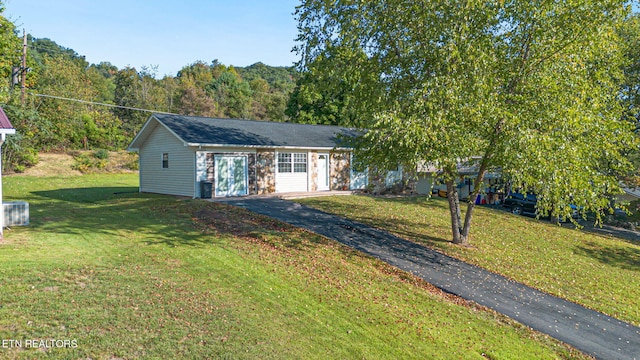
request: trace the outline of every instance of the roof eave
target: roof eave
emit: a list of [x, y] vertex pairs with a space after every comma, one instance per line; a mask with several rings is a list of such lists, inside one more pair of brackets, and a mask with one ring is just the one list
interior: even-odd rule
[[227, 144], [218, 144], [196, 143], [186, 143], [187, 146], [194, 147], [201, 147], [224, 148], [240, 148], [261, 149], [268, 148], [288, 150], [333, 150], [348, 151], [352, 150], [351, 148], [339, 147], [326, 147], [294, 146], [266, 145], [249, 145]]
[[161, 125], [168, 131], [178, 139], [183, 142], [184, 146], [189, 146], [187, 142], [186, 142], [177, 134], [153, 114], [152, 114], [146, 122], [138, 133], [131, 142], [127, 148], [128, 151], [139, 151], [141, 144], [137, 144], [137, 142], [142, 142], [146, 141], [147, 133], [147, 129], [154, 120]]

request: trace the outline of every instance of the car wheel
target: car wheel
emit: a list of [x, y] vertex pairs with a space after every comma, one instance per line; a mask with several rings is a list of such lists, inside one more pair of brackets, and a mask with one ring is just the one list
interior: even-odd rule
[[522, 214], [522, 207], [520, 206], [516, 206], [512, 207], [511, 211], [513, 214], [520, 215]]

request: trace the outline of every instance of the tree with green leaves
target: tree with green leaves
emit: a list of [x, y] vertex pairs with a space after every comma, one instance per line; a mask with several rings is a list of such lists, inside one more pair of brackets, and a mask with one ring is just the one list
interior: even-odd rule
[[249, 106], [251, 101], [252, 91], [250, 85], [240, 77], [232, 65], [224, 69], [207, 87], [207, 90], [212, 93], [215, 100], [222, 107], [225, 116], [232, 118], [249, 118]]
[[11, 89], [12, 68], [20, 65], [21, 45], [19, 40], [16, 35], [15, 25], [3, 16], [4, 10], [4, 2], [0, 1], [0, 78], [4, 79], [0, 83], [0, 102], [4, 103], [8, 100]]
[[354, 86], [343, 79], [337, 66], [323, 63], [324, 59], [315, 59], [313, 64], [308, 64], [306, 70], [298, 80], [290, 96], [284, 113], [297, 123], [349, 126], [355, 126], [363, 115], [353, 106], [354, 100], [353, 90]]
[[34, 38], [29, 34], [27, 37], [27, 42], [30, 49], [32, 50], [29, 55], [33, 58], [36, 63], [42, 66], [43, 62], [43, 57], [51, 57], [49, 58], [61, 57], [74, 62], [81, 68], [87, 68], [89, 65], [84, 56], [80, 56], [77, 52], [72, 49], [66, 48], [47, 38]]
[[[47, 95], [91, 101], [95, 98], [96, 92], [91, 84], [84, 67], [76, 61], [64, 55], [50, 56], [45, 54], [42, 58], [42, 66], [38, 72], [38, 82], [34, 90], [39, 93]], [[85, 141], [84, 131], [78, 131], [85, 128], [82, 114], [88, 111], [87, 106], [81, 103], [54, 98], [40, 97], [33, 100], [40, 116], [47, 119], [53, 124], [55, 131], [50, 139], [40, 139], [44, 141], [34, 145], [43, 150], [63, 150], [69, 148], [81, 147]]]
[[222, 115], [219, 106], [211, 95], [205, 89], [214, 79], [214, 74], [220, 71], [214, 70], [218, 65], [215, 60], [213, 68], [203, 62], [197, 62], [183, 68], [177, 75], [176, 79], [178, 83], [177, 94], [175, 101], [178, 112], [185, 115], [196, 116], [207, 116], [216, 117]]
[[[630, 168], [623, 149], [637, 145], [631, 122], [624, 120], [618, 96], [623, 58], [616, 26], [628, 13], [624, 0], [531, 1], [415, 0], [355, 1], [303, 0], [295, 13], [299, 23], [298, 52], [302, 58], [299, 66], [303, 72], [322, 60], [324, 68], [312, 70], [331, 72], [334, 80], [325, 83], [333, 88], [346, 83], [366, 132], [354, 142], [357, 157], [362, 164], [384, 169], [403, 164], [405, 169], [436, 168], [447, 185], [453, 243], [468, 244], [475, 198], [488, 171], [499, 170], [514, 186], [538, 193], [538, 214], [568, 218], [573, 203], [585, 212], [594, 212], [599, 220], [610, 205], [606, 195], [620, 192], [618, 175]], [[459, 166], [460, 162], [472, 162], [478, 168], [477, 179], [463, 218], [455, 185], [460, 179]]]
[[[624, 51], [626, 62], [624, 69], [624, 77], [621, 88], [621, 98], [625, 111], [625, 115], [636, 120], [636, 134], [640, 135], [640, 15], [636, 13], [629, 17], [618, 27], [618, 31]], [[628, 149], [628, 155], [635, 165], [635, 173], [625, 178], [625, 183], [630, 187], [640, 187], [640, 149], [636, 148]]]
[[122, 129], [126, 137], [133, 138], [142, 125], [147, 120], [149, 114], [141, 111], [135, 110], [135, 108], [143, 108], [141, 101], [142, 86], [143, 80], [143, 75], [139, 74], [135, 68], [127, 67], [118, 71], [115, 75], [113, 80], [115, 85], [114, 94], [114, 102], [121, 108], [114, 108], [113, 113], [122, 120], [123, 127]]

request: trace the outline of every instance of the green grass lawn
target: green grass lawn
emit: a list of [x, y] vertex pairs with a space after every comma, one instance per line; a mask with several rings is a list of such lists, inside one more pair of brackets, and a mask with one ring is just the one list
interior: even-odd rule
[[[411, 276], [326, 239], [229, 206], [188, 199], [137, 193], [137, 175], [89, 175], [74, 177], [5, 177], [5, 200], [22, 200], [30, 202], [31, 226], [6, 230], [0, 253], [0, 358], [124, 359], [143, 358], [196, 359], [385, 359], [424, 358], [459, 359], [586, 358], [581, 354], [498, 315], [446, 295]], [[72, 348], [25, 348], [24, 343], [28, 340], [74, 340]], [[23, 341], [23, 347], [11, 347], [8, 340]], [[365, 206], [369, 200], [355, 199]]]
[[621, 239], [596, 235], [551, 224], [547, 221], [515, 215], [496, 209], [476, 207], [471, 230], [471, 247], [467, 248], [454, 245], [450, 242], [451, 232], [448, 205], [446, 199], [418, 197], [392, 198], [379, 198], [363, 196], [319, 198], [303, 200], [306, 204], [388, 230], [403, 237], [437, 249], [457, 258], [462, 259], [536, 288], [640, 326], [640, 244]]

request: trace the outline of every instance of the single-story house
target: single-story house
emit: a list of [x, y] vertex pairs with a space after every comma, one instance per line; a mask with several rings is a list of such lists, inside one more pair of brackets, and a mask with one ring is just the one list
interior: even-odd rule
[[[446, 197], [447, 189], [445, 184], [437, 179], [440, 169], [433, 164], [423, 163], [418, 166], [415, 188], [417, 194], [437, 194], [442, 197]], [[467, 161], [460, 162], [457, 166], [457, 170], [460, 177], [456, 183], [456, 187], [458, 190], [458, 195], [460, 199], [467, 199], [473, 191], [475, 182], [477, 178], [479, 165], [478, 162], [479, 158], [475, 157]], [[505, 186], [504, 182], [499, 171], [495, 172], [489, 172], [485, 174], [483, 188], [477, 200], [481, 203], [487, 203], [492, 204], [503, 200], [505, 195]]]
[[169, 114], [152, 114], [127, 149], [139, 152], [140, 191], [194, 197], [219, 197], [274, 193], [361, 189], [367, 185], [367, 175], [351, 170], [351, 149], [341, 146], [340, 137], [357, 135], [355, 130], [336, 126], [314, 125], [260, 121], [185, 116]]
[[633, 188], [622, 186], [623, 194], [620, 194], [615, 197], [616, 201], [621, 202], [630, 202], [635, 201], [640, 199], [640, 188]]

